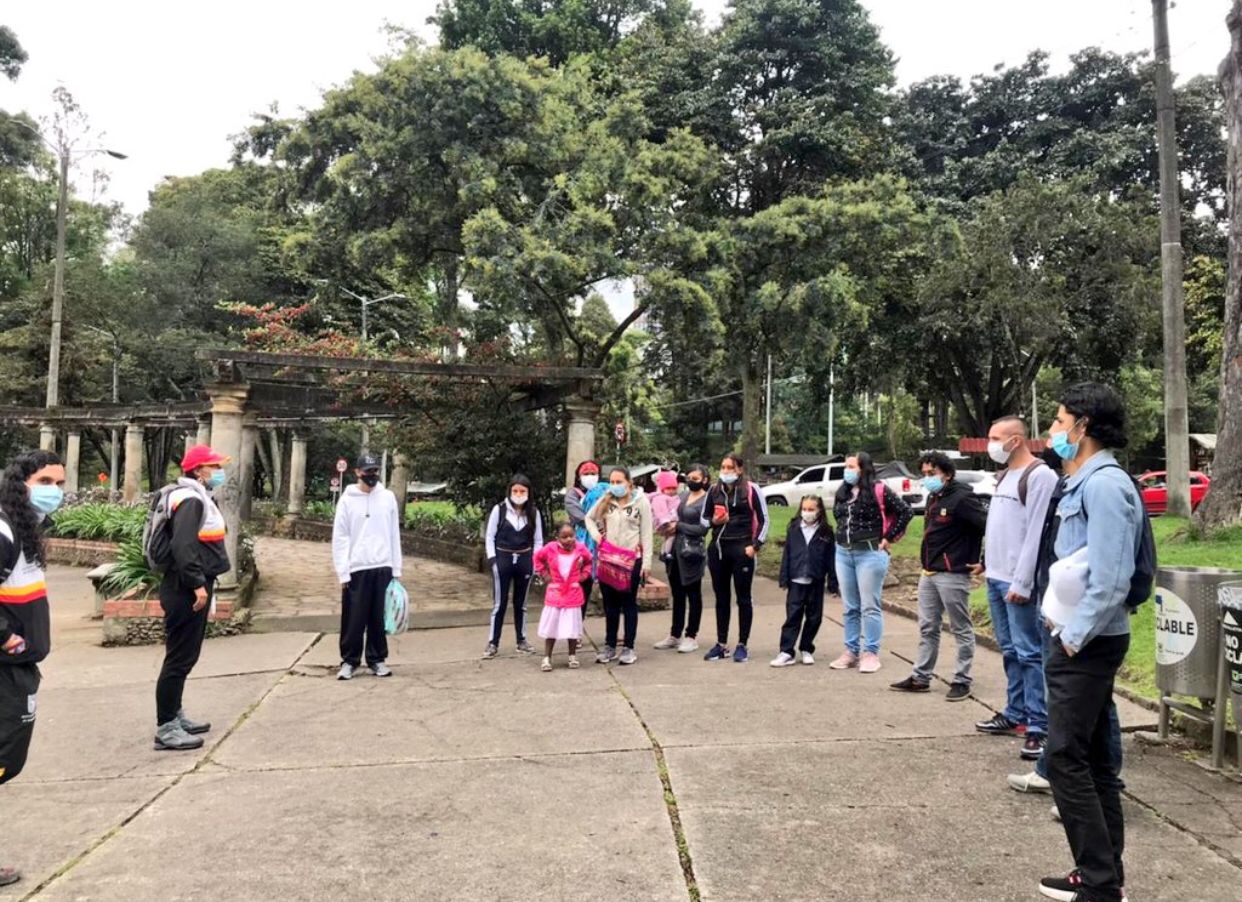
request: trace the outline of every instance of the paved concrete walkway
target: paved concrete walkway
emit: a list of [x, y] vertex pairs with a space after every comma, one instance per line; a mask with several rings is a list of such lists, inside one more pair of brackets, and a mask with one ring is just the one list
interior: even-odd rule
[[[159, 649], [96, 649], [69, 590], [81, 573], [57, 570], [50, 579], [57, 604], [57, 650], [47, 663], [30, 769], [0, 792], [3, 817], [0, 858], [26, 871], [27, 880], [0, 893], [0, 900], [238, 900], [445, 899], [820, 900], [911, 902], [1034, 900], [1038, 877], [1070, 867], [1063, 831], [1049, 816], [1049, 797], [1017, 795], [1004, 787], [1005, 773], [1022, 771], [1015, 740], [976, 735], [971, 727], [1004, 695], [999, 657], [980, 649], [976, 701], [946, 705], [941, 693], [903, 697], [886, 686], [904, 673], [916, 643], [914, 624], [890, 616], [881, 674], [836, 673], [823, 666], [770, 669], [781, 612], [776, 587], [761, 581], [751, 664], [743, 666], [649, 650], [666, 626], [666, 614], [643, 614], [637, 667], [599, 666], [539, 673], [538, 660], [507, 653], [490, 662], [477, 659], [485, 638], [480, 627], [415, 632], [393, 642], [394, 679], [333, 680], [335, 636], [283, 632], [212, 640], [186, 693], [189, 711], [216, 724], [202, 752], [179, 755], [151, 751], [153, 684]], [[1242, 787], [1206, 773], [1172, 752], [1127, 742], [1129, 897], [1137, 902], [1237, 899], [1242, 880]], [[841, 627], [829, 621], [822, 632], [821, 660], [837, 652]], [[1151, 715], [1126, 706], [1122, 715], [1132, 724]]]

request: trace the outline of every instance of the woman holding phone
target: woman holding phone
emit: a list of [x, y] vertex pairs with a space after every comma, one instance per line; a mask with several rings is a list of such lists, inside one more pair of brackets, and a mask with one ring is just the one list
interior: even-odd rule
[[[744, 461], [739, 455], [730, 453], [723, 458], [717, 483], [708, 491], [702, 523], [712, 531], [707, 560], [716, 602], [717, 642], [705, 656], [706, 661], [721, 661], [731, 656], [735, 663], [745, 663], [748, 659], [747, 645], [753, 619], [752, 592], [756, 557], [765, 542], [769, 525], [766, 503], [757, 487], [746, 478]], [[738, 644], [731, 654], [727, 645], [732, 607], [731, 588], [736, 592], [739, 624]]]

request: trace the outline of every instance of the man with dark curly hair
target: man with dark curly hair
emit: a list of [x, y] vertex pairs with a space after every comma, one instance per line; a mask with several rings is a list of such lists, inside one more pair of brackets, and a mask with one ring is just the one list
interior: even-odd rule
[[[56, 454], [43, 450], [25, 452], [13, 460], [0, 477], [0, 785], [16, 778], [25, 766], [36, 718], [37, 694], [41, 678], [38, 665], [50, 652], [50, 619], [47, 594], [42, 521], [62, 504], [65, 470]], [[20, 874], [12, 868], [0, 867], [0, 887], [20, 880]]]

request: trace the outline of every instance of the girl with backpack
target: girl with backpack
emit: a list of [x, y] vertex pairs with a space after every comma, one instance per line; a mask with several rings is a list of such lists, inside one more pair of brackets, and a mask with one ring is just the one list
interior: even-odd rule
[[709, 490], [704, 509], [702, 524], [711, 528], [712, 539], [708, 554], [708, 566], [716, 601], [717, 642], [705, 656], [707, 661], [720, 661], [730, 657], [728, 638], [732, 606], [730, 592], [731, 584], [737, 595], [739, 627], [738, 643], [732, 654], [733, 662], [744, 663], [748, 660], [747, 644], [753, 618], [752, 591], [756, 557], [766, 540], [769, 524], [766, 504], [757, 487], [746, 478], [744, 462], [739, 455], [730, 453], [723, 458], [717, 483]]
[[780, 654], [770, 664], [774, 667], [786, 667], [796, 663], [795, 646], [801, 651], [801, 664], [814, 665], [815, 638], [822, 623], [825, 588], [837, 596], [839, 589], [835, 568], [835, 544], [822, 497], [808, 494], [801, 501], [799, 518], [790, 522], [782, 556], [779, 580], [780, 587], [787, 590], [786, 617], [780, 636]]
[[619, 663], [627, 666], [637, 662], [634, 650], [638, 619], [637, 593], [641, 582], [649, 576], [653, 549], [653, 532], [651, 508], [646, 495], [637, 493], [628, 470], [618, 466], [610, 470], [608, 492], [589, 511], [586, 521], [588, 531], [597, 544], [597, 574], [604, 600], [606, 634], [604, 647], [596, 657], [597, 663], [608, 664], [616, 657], [620, 621], [624, 614], [625, 632]]
[[535, 649], [527, 640], [525, 632], [526, 599], [533, 570], [534, 552], [544, 544], [542, 518], [531, 497], [532, 484], [526, 476], [517, 473], [509, 482], [504, 500], [492, 508], [485, 529], [485, 545], [488, 562], [493, 574], [494, 602], [491, 618], [489, 640], [482, 658], [489, 659], [497, 656], [507, 606], [511, 589], [518, 653], [533, 654]]
[[878, 478], [871, 455], [861, 452], [847, 458], [844, 479], [834, 498], [834, 517], [837, 525], [836, 542], [836, 569], [844, 607], [845, 652], [829, 665], [832, 669], [842, 670], [857, 667], [861, 673], [874, 673], [881, 669], [879, 652], [883, 629], [882, 590], [889, 566], [891, 545], [900, 540], [913, 517], [911, 508]]

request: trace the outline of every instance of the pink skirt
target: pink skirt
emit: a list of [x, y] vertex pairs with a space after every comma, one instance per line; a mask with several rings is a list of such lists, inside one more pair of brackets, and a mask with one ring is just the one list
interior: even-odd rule
[[557, 640], [580, 639], [582, 632], [582, 607], [561, 608], [549, 606], [545, 606], [542, 612], [537, 633], [540, 638]]

